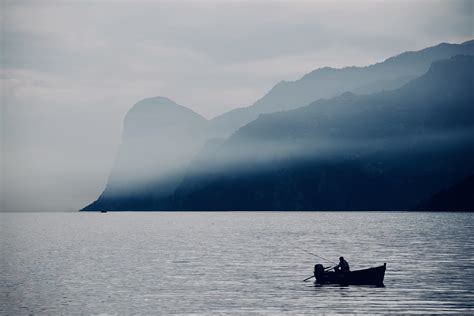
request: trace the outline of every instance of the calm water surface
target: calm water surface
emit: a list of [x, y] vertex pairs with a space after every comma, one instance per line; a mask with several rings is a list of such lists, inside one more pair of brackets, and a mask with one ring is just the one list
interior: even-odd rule
[[[301, 213], [97, 213], [49, 213], [1, 214], [1, 253], [0, 314], [56, 314], [203, 313], [267, 313], [404, 313], [474, 313], [474, 213], [385, 213], [369, 212]], [[330, 286], [319, 287], [301, 280], [311, 275], [313, 264], [322, 261], [299, 251], [297, 246], [335, 260], [343, 254], [354, 270], [387, 263], [385, 288], [352, 286], [348, 287]]]

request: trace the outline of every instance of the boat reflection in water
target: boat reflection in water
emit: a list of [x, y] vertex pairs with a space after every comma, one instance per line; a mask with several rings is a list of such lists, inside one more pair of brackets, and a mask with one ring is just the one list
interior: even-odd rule
[[367, 285], [384, 286], [383, 282], [386, 268], [386, 263], [383, 264], [385, 265], [361, 270], [350, 271], [346, 272], [341, 272], [325, 271], [323, 264], [316, 264], [314, 268], [314, 275], [317, 284], [328, 284], [351, 285]]

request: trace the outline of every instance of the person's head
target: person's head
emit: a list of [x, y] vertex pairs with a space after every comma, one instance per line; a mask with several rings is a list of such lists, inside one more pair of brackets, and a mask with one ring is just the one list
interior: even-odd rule
[[339, 259], [341, 263], [342, 262], [344, 261], [344, 257], [341, 256]]

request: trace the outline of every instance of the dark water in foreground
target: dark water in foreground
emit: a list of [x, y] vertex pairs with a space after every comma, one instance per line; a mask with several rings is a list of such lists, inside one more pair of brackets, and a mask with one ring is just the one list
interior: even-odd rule
[[[434, 313], [474, 313], [474, 213], [377, 213], [373, 212], [299, 213], [79, 213], [1, 214], [1, 279], [0, 314], [15, 314], [41, 313], [50, 314], [92, 313], [96, 314], [205, 313], [365, 313], [389, 312]], [[331, 259], [343, 254], [354, 269], [387, 263], [386, 288], [325, 286], [316, 288], [313, 283], [300, 281], [311, 275], [313, 264], [319, 260], [300, 251], [295, 247], [302, 247]]]

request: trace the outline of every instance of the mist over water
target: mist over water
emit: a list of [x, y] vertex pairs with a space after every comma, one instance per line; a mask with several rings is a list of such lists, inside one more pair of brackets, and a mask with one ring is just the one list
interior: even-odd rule
[[[474, 41], [470, 41], [460, 44], [442, 44], [416, 52], [402, 54], [366, 68], [322, 69], [315, 70], [292, 85], [279, 84], [252, 106], [229, 112], [225, 117], [229, 138], [220, 129], [223, 117], [209, 120], [165, 97], [147, 98], [135, 104], [125, 118], [123, 141], [105, 189], [98, 199], [85, 207], [86, 211], [109, 210], [332, 210], [413, 210], [429, 203], [433, 196], [445, 189], [456, 185], [473, 174], [471, 143], [474, 129], [471, 118], [474, 114], [472, 106], [473, 96], [471, 87], [474, 58], [467, 55], [457, 55], [441, 60], [436, 59], [459, 52], [474, 53]], [[412, 62], [427, 72], [394, 90], [382, 90], [377, 93], [362, 95], [347, 92], [331, 99], [318, 99], [306, 106], [298, 100], [299, 108], [286, 111], [277, 106], [269, 114], [266, 108], [283, 95], [292, 97], [295, 87], [315, 97], [313, 89], [326, 80], [339, 87], [346, 87], [346, 76], [351, 76], [350, 85], [360, 84], [355, 73], [373, 80], [382, 76], [394, 76], [393, 69], [404, 72]], [[445, 206], [439, 210], [453, 210], [452, 206]]]
[[[54, 214], [48, 213], [1, 214], [2, 229], [0, 313], [12, 314], [131, 313], [146, 314], [195, 313], [199, 314], [218, 313], [338, 313], [474, 313], [474, 245], [470, 242], [474, 225], [474, 214], [470, 213], [286, 212], [248, 213], [244, 212], [156, 213], [109, 213], [105, 214], [93, 213]], [[335, 261], [341, 254], [348, 260], [352, 270], [388, 263], [384, 288], [351, 286], [315, 286], [313, 282], [301, 282], [310, 275], [315, 262], [330, 265], [299, 250], [297, 246]]]

